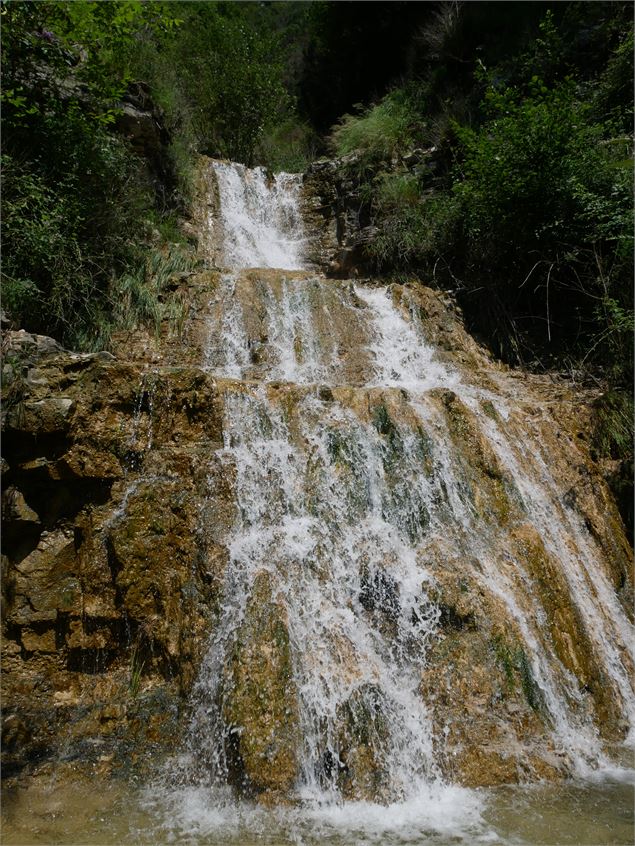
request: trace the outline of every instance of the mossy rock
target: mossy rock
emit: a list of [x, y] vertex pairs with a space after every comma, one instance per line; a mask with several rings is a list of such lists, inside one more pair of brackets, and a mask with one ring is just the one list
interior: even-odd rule
[[561, 663], [576, 677], [581, 690], [592, 694], [602, 731], [608, 737], [613, 737], [619, 720], [620, 704], [610, 683], [603, 672], [593, 643], [584, 623], [582, 615], [571, 594], [571, 590], [559, 564], [549, 555], [537, 530], [529, 524], [521, 524], [511, 534], [514, 555], [530, 576], [539, 600], [544, 610], [552, 646]]
[[225, 672], [222, 711], [228, 731], [227, 751], [230, 781], [243, 793], [253, 796], [265, 804], [288, 800], [298, 775], [299, 715], [297, 690], [293, 676], [290, 644], [284, 607], [273, 599], [270, 573], [262, 572], [255, 579], [243, 622], [238, 631], [235, 646]]
[[478, 514], [488, 520], [502, 526], [508, 525], [520, 517], [522, 510], [520, 495], [509, 475], [504, 471], [487, 439], [481, 431], [476, 418], [468, 408], [451, 390], [435, 391], [441, 402], [444, 410], [449, 432], [467, 481], [472, 505]]
[[389, 788], [388, 775], [383, 763], [388, 742], [388, 726], [384, 712], [382, 692], [375, 685], [365, 684], [356, 689], [339, 710], [340, 729], [339, 736], [339, 754], [341, 765], [338, 781], [340, 789], [345, 798], [357, 800], [380, 801], [386, 796]]

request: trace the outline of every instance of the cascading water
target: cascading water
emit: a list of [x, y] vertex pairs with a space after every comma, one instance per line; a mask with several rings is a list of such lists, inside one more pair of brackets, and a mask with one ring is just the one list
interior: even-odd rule
[[220, 222], [222, 230], [223, 258], [225, 265], [234, 269], [252, 267], [302, 269], [303, 226], [299, 206], [299, 193], [301, 180], [299, 175], [282, 173], [269, 178], [264, 168], [251, 169], [232, 163], [214, 162], [213, 166], [221, 197]]
[[[475, 585], [506, 618], [521, 647], [514, 653], [532, 706], [550, 728], [554, 754], [567, 762], [568, 772], [598, 766], [606, 755], [594, 721], [594, 704], [576, 653], [550, 625], [548, 589], [536, 569], [557, 563], [569, 604], [566, 608], [612, 698], [632, 726], [635, 713], [628, 649], [632, 629], [599, 562], [600, 548], [579, 517], [564, 505], [537, 432], [522, 431], [496, 381], [481, 386], [425, 339], [415, 299], [389, 289], [329, 280], [302, 270], [298, 177], [281, 174], [268, 181], [263, 170], [216, 162], [226, 273], [214, 298], [205, 366], [217, 379], [224, 404], [224, 445], [218, 456], [234, 488], [234, 519], [227, 538], [229, 557], [220, 611], [194, 692], [189, 737], [177, 770], [180, 781], [214, 793], [219, 822], [226, 784], [265, 803], [292, 800], [330, 808], [345, 799], [402, 804], [408, 821], [438, 829], [451, 817], [465, 813], [478, 821], [478, 802], [471, 793], [449, 786], [440, 773], [439, 754], [450, 723], [439, 732], [422, 691], [422, 675], [448, 609], [438, 601], [439, 559], [464, 562], [465, 584]], [[173, 793], [182, 824], [192, 825], [202, 806]], [[348, 818], [359, 820], [351, 803]]]

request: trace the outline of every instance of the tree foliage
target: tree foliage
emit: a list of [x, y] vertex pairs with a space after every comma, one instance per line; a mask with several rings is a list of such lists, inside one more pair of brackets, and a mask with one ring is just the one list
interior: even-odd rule
[[126, 68], [116, 67], [114, 57], [141, 22], [141, 10], [134, 4], [12, 3], [3, 5], [3, 228], [3, 303], [15, 320], [36, 331], [45, 331], [70, 344], [98, 337], [103, 316], [109, 312], [109, 289], [112, 277], [138, 258], [143, 232], [143, 212], [151, 206], [152, 198], [140, 163], [129, 151], [123, 141], [109, 131], [117, 99], [126, 83]]

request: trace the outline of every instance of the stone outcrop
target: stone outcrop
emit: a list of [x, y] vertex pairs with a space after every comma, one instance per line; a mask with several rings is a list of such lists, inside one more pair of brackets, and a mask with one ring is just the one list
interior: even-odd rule
[[277, 604], [272, 594], [270, 576], [264, 571], [256, 579], [226, 672], [223, 713], [226, 724], [230, 727], [228, 757], [230, 764], [230, 779], [243, 794], [255, 796], [265, 805], [287, 801], [293, 790], [298, 774], [297, 750], [301, 741], [297, 697], [284, 606]]
[[[8, 769], [51, 754], [80, 755], [114, 744], [122, 756], [133, 741], [145, 744], [162, 738], [168, 744], [174, 736], [174, 721], [192, 682], [211, 621], [227, 551], [199, 528], [199, 514], [216, 507], [216, 538], [220, 537], [223, 518], [229, 522], [225, 500], [218, 508], [207, 487], [217, 471], [209, 447], [222, 441], [218, 395], [202, 371], [176, 367], [150, 377], [134, 365], [115, 361], [110, 354], [76, 355], [17, 333], [4, 362], [27, 349], [28, 354], [12, 361], [21, 378], [20, 389], [4, 404], [3, 545], [3, 655], [4, 751]], [[44, 348], [42, 357], [32, 351]]]
[[153, 101], [149, 86], [143, 82], [131, 82], [123, 96], [115, 118], [114, 128], [128, 141], [135, 153], [147, 163], [148, 170], [154, 182], [156, 191], [165, 199], [174, 189], [177, 183], [173, 160], [170, 149], [171, 137], [165, 122], [165, 116], [161, 108]]
[[368, 247], [379, 232], [373, 222], [369, 200], [362, 189], [375, 177], [390, 172], [402, 172], [415, 174], [422, 184], [424, 193], [432, 191], [438, 180], [439, 161], [437, 148], [413, 150], [403, 156], [394, 156], [392, 160], [370, 166], [361, 162], [356, 153], [336, 159], [321, 159], [311, 164], [303, 177], [304, 214], [309, 232], [307, 260], [329, 275], [339, 278], [352, 278], [371, 273], [374, 265]]

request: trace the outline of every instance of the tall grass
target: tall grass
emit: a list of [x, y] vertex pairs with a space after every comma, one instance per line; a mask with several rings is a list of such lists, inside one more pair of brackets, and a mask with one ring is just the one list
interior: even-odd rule
[[406, 94], [400, 89], [389, 94], [377, 104], [356, 115], [345, 114], [331, 132], [331, 142], [334, 150], [338, 156], [344, 156], [357, 152], [363, 159], [372, 160], [389, 159], [396, 151], [408, 149], [413, 144], [412, 125], [416, 117]]

